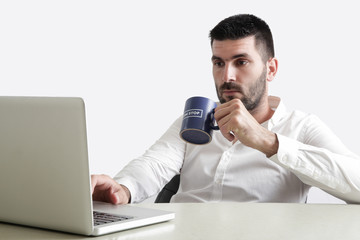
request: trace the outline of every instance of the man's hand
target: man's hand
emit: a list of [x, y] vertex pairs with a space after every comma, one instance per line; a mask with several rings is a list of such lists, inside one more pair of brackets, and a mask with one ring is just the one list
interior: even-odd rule
[[247, 110], [243, 104], [240, 99], [234, 99], [219, 106], [215, 110], [215, 114], [214, 116], [216, 120], [221, 132], [225, 138], [234, 143], [238, 140], [247, 146], [258, 150], [264, 153], [267, 157], [271, 157], [273, 155], [277, 153], [278, 147], [278, 140], [276, 134], [268, 130], [261, 126], [258, 122]]
[[92, 175], [91, 178], [92, 192], [93, 200], [98, 201], [108, 202], [114, 204], [125, 204], [129, 203], [130, 197], [130, 192], [125, 186], [121, 185], [114, 180], [110, 177], [106, 175]]

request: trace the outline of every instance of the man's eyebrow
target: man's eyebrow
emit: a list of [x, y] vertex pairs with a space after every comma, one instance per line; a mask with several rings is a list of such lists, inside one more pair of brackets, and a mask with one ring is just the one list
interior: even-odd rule
[[[244, 58], [244, 57], [247, 58], [250, 56], [246, 53], [240, 53], [242, 54], [237, 54], [231, 57], [231, 59]], [[224, 60], [220, 57], [213, 55], [211, 59], [212, 61], [217, 60], [222, 60], [222, 61]]]
[[213, 55], [211, 59], [212, 61], [217, 60], [223, 60], [221, 58], [214, 55]]

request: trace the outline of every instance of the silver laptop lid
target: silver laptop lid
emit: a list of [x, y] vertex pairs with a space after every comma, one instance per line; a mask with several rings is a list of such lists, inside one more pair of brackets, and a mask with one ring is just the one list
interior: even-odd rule
[[89, 235], [92, 231], [92, 202], [91, 197], [87, 147], [84, 101], [80, 98], [30, 97], [0, 97], [0, 221]]

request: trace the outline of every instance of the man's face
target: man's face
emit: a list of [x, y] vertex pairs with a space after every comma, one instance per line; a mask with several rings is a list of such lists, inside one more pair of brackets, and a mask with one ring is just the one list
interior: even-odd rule
[[236, 40], [213, 41], [212, 48], [213, 55], [212, 59], [213, 65], [213, 75], [215, 82], [218, 97], [221, 103], [229, 101], [235, 98], [241, 99], [248, 111], [255, 109], [264, 95], [267, 89], [266, 85], [267, 71], [266, 64], [263, 63], [261, 56], [256, 47], [254, 36]]

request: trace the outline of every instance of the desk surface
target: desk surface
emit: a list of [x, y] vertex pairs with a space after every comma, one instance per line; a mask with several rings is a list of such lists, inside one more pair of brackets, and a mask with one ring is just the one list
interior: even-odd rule
[[145, 239], [149, 240], [154, 239], [158, 240], [165, 239], [179, 240], [204, 239], [208, 240], [215, 239], [262, 239], [290, 239], [294, 240], [321, 239], [329, 240], [334, 239], [359, 239], [360, 233], [360, 205], [332, 205], [310, 204], [287, 204], [265, 203], [210, 203], [202, 204], [198, 203], [188, 204], [142, 204], [138, 206], [167, 210], [176, 212], [176, 218], [171, 221], [98, 237], [84, 237], [76, 235], [0, 223], [0, 239], [93, 239]]

